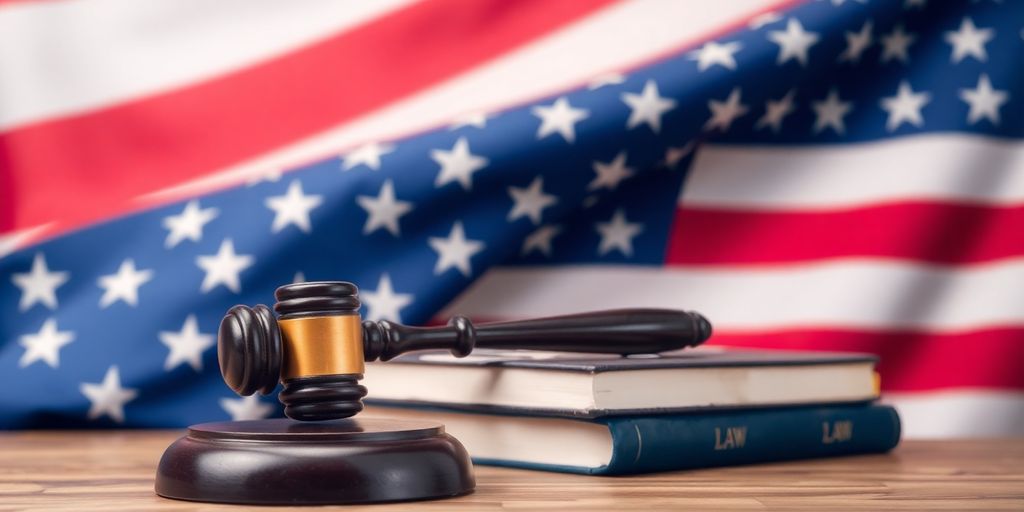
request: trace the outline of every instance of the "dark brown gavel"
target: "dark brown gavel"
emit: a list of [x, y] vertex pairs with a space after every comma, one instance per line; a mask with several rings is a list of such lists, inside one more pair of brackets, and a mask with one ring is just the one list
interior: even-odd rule
[[232, 307], [221, 322], [218, 337], [218, 356], [223, 379], [238, 395], [271, 394], [280, 381], [285, 386], [279, 396], [288, 417], [298, 420], [315, 421], [349, 417], [361, 411], [366, 388], [358, 383], [364, 372], [364, 361], [389, 360], [406, 352], [431, 349], [447, 349], [460, 358], [470, 354], [474, 348], [520, 349], [621, 354], [655, 353], [701, 344], [711, 336], [711, 324], [699, 313], [664, 309], [621, 309], [520, 321], [488, 323], [476, 326], [465, 316], [453, 316], [445, 327], [410, 327], [388, 321], [360, 321], [357, 286], [347, 282], [311, 282], [282, 286], [275, 291], [277, 318], [266, 305]]

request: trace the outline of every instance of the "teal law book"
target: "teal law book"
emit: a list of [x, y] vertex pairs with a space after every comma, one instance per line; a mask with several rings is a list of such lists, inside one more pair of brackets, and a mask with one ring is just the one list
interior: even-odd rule
[[740, 410], [718, 410], [686, 413], [608, 416], [593, 418], [517, 415], [507, 410], [501, 413], [472, 412], [467, 410], [417, 406], [370, 406], [366, 416], [441, 421], [447, 430], [464, 444], [476, 464], [504, 466], [595, 475], [621, 475], [859, 454], [888, 452], [899, 443], [901, 429], [899, 416], [892, 407], [875, 403], [827, 406], [806, 406]]

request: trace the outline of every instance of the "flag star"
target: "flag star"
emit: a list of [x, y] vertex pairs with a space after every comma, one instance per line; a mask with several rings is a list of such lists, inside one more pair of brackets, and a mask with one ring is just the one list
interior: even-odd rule
[[543, 209], [551, 206], [557, 203], [559, 199], [554, 195], [543, 193], [543, 177], [537, 176], [528, 187], [524, 188], [514, 187], [508, 187], [508, 193], [515, 202], [506, 219], [510, 222], [520, 217], [527, 216], [535, 225], [540, 223], [542, 216]]
[[466, 239], [463, 224], [459, 221], [455, 221], [448, 237], [431, 237], [427, 240], [431, 248], [437, 252], [438, 258], [434, 271], [435, 275], [439, 275], [449, 269], [454, 267], [467, 277], [472, 273], [470, 259], [484, 249], [485, 245], [482, 241]]
[[472, 186], [472, 174], [486, 167], [489, 163], [488, 159], [471, 153], [468, 142], [465, 137], [460, 137], [451, 150], [431, 150], [431, 158], [440, 166], [440, 170], [435, 181], [435, 187], [440, 187], [454, 181], [459, 182], [465, 190], [469, 191]]
[[40, 252], [35, 254], [30, 272], [12, 274], [12, 280], [15, 285], [20, 288], [22, 293], [19, 303], [19, 311], [26, 311], [38, 301], [50, 309], [56, 309], [58, 305], [56, 290], [70, 278], [70, 273], [66, 271], [50, 271], [47, 265], [44, 254]]
[[712, 116], [705, 124], [703, 130], [710, 131], [717, 129], [723, 132], [728, 131], [733, 121], [738, 118], [746, 114], [749, 110], [748, 106], [741, 103], [741, 89], [738, 87], [732, 89], [726, 101], [708, 100], [708, 108], [712, 111]]
[[186, 238], [195, 242], [201, 241], [204, 226], [218, 216], [218, 209], [212, 208], [201, 209], [198, 200], [191, 200], [180, 214], [168, 216], [163, 219], [163, 226], [170, 231], [165, 240], [165, 248], [172, 248]]
[[916, 39], [915, 35], [905, 33], [902, 25], [897, 25], [891, 33], [881, 38], [882, 49], [881, 62], [887, 62], [891, 60], [896, 59], [904, 63], [908, 62], [909, 58], [908, 50], [910, 45], [914, 43]]
[[731, 70], [735, 70], [737, 66], [734, 56], [742, 47], [741, 42], [729, 42], [722, 44], [713, 41], [709, 41], [699, 49], [689, 52], [689, 59], [697, 61], [698, 70], [702, 72], [717, 64]]
[[904, 80], [900, 83], [896, 96], [883, 98], [880, 103], [882, 108], [889, 114], [886, 126], [887, 130], [891, 132], [897, 129], [902, 123], [907, 122], [917, 127], [921, 126], [924, 122], [921, 110], [931, 99], [930, 94], [925, 92], [915, 93], [908, 82]]
[[81, 383], [79, 388], [81, 393], [87, 397], [91, 404], [88, 414], [88, 419], [95, 419], [106, 415], [118, 423], [122, 423], [124, 419], [124, 405], [135, 398], [138, 393], [136, 389], [122, 387], [118, 367], [114, 365], [109, 367], [101, 383]]
[[310, 218], [310, 212], [321, 204], [324, 199], [319, 195], [305, 195], [301, 184], [298, 180], [294, 180], [290, 184], [285, 195], [268, 197], [265, 201], [265, 205], [276, 213], [271, 228], [272, 233], [277, 233], [289, 225], [294, 225], [304, 233], [310, 233], [312, 229]]
[[392, 153], [395, 149], [395, 145], [371, 142], [353, 150], [345, 155], [342, 164], [342, 171], [348, 171], [360, 165], [364, 165], [371, 170], [376, 171], [380, 169], [382, 156]]
[[967, 122], [972, 125], [984, 118], [996, 125], [1000, 124], [1000, 109], [1009, 99], [1009, 94], [1002, 90], [994, 90], [987, 74], [981, 74], [975, 89], [960, 88], [959, 97], [969, 105]]
[[360, 298], [367, 308], [367, 312], [364, 319], [373, 321], [386, 320], [397, 322], [401, 321], [400, 310], [412, 303], [414, 296], [410, 294], [395, 293], [389, 275], [385, 273], [380, 278], [377, 289], [373, 291], [360, 291]]
[[859, 63], [863, 53], [872, 43], [872, 39], [873, 23], [870, 21], [866, 21], [859, 32], [845, 32], [846, 43], [847, 45], [845, 49], [840, 55], [838, 59], [839, 62], [846, 62]]
[[538, 251], [547, 257], [551, 257], [553, 238], [562, 232], [562, 227], [555, 225], [546, 225], [537, 229], [525, 238], [521, 252], [522, 257], [528, 255], [534, 251]]
[[995, 31], [990, 28], [978, 29], [971, 18], [965, 16], [958, 30], [945, 32], [944, 37], [945, 41], [952, 45], [951, 59], [952, 63], [958, 63], [966, 57], [971, 56], [982, 62], [987, 61], [987, 52], [984, 45], [995, 36]]
[[390, 179], [384, 182], [377, 196], [357, 196], [356, 201], [367, 213], [367, 219], [362, 233], [366, 235], [383, 228], [396, 237], [400, 236], [400, 227], [399, 223], [400, 217], [410, 212], [413, 208], [413, 203], [406, 201], [396, 200], [393, 183]]
[[816, 115], [816, 120], [813, 129], [814, 133], [818, 133], [827, 128], [831, 128], [838, 134], [842, 135], [845, 131], [844, 117], [852, 110], [852, 102], [845, 102], [841, 100], [836, 90], [832, 89], [824, 100], [811, 103]]
[[662, 115], [675, 108], [677, 101], [660, 96], [657, 84], [654, 80], [647, 80], [641, 94], [625, 93], [621, 95], [621, 99], [630, 107], [631, 112], [627, 122], [627, 129], [634, 128], [642, 123], [646, 123], [656, 134], [660, 131]]
[[20, 336], [19, 344], [26, 349], [19, 361], [19, 367], [23, 368], [41, 360], [54, 369], [59, 367], [59, 352], [61, 348], [75, 340], [75, 334], [70, 331], [59, 331], [55, 318], [50, 318], [44, 322], [41, 328], [37, 333]]
[[623, 180], [630, 177], [634, 174], [634, 170], [626, 166], [627, 153], [623, 150], [610, 162], [606, 163], [595, 161], [593, 163], [593, 169], [596, 174], [595, 178], [588, 185], [587, 190], [591, 191], [603, 188], [614, 190], [619, 184]]
[[153, 270], [140, 270], [136, 268], [133, 260], [129, 258], [122, 262], [116, 274], [101, 276], [98, 280], [98, 285], [105, 290], [99, 302], [100, 308], [106, 308], [120, 299], [130, 306], [138, 306], [138, 290], [141, 285], [151, 280], [154, 274]]
[[766, 102], [765, 113], [755, 124], [755, 128], [759, 130], [766, 127], [770, 127], [773, 132], [778, 133], [786, 116], [795, 111], [794, 97], [796, 90], [789, 90], [785, 96], [778, 100], [770, 100]]
[[454, 123], [449, 128], [450, 132], [461, 128], [470, 126], [481, 129], [486, 128], [486, 124], [490, 117], [486, 112], [471, 112], [456, 119]]
[[269, 404], [263, 403], [255, 394], [237, 399], [223, 398], [219, 399], [219, 404], [230, 416], [233, 421], [241, 421], [258, 420], [266, 418], [273, 412], [273, 407]]
[[611, 220], [605, 223], [596, 223], [596, 230], [600, 233], [601, 239], [598, 249], [599, 255], [604, 255], [613, 250], [618, 250], [624, 255], [628, 257], [632, 256], [633, 252], [632, 240], [643, 230], [643, 224], [639, 223], [630, 223], [628, 222], [622, 209], [618, 209], [614, 214]]
[[668, 147], [664, 157], [665, 166], [671, 169], [674, 169], [682, 159], [689, 155], [693, 150], [695, 146], [695, 142], [691, 141], [680, 147]]
[[239, 293], [241, 288], [239, 274], [254, 263], [254, 258], [250, 255], [239, 255], [235, 253], [235, 248], [231, 239], [226, 239], [222, 242], [216, 255], [205, 255], [196, 257], [196, 264], [206, 273], [199, 291], [205, 293], [222, 284], [234, 293]]
[[771, 24], [781, 21], [784, 18], [776, 12], [770, 11], [759, 15], [751, 19], [748, 25], [749, 29], [757, 30]]
[[559, 133], [568, 143], [573, 143], [575, 139], [575, 124], [589, 117], [589, 112], [584, 109], [573, 108], [565, 97], [560, 97], [550, 106], [537, 106], [531, 109], [532, 113], [542, 120], [536, 135], [538, 140], [554, 133]]
[[163, 331], [158, 334], [159, 340], [170, 350], [165, 360], [164, 369], [170, 371], [186, 361], [196, 372], [202, 371], [202, 353], [214, 345], [215, 341], [213, 336], [209, 334], [204, 334], [199, 331], [197, 320], [194, 314], [190, 314], [186, 319], [180, 331]]
[[805, 31], [801, 23], [796, 18], [789, 18], [785, 31], [772, 31], [768, 33], [767, 38], [779, 46], [779, 51], [776, 64], [781, 65], [792, 59], [797, 60], [801, 66], [807, 66], [809, 49], [821, 38], [817, 33]]
[[618, 73], [608, 73], [596, 77], [592, 79], [588, 86], [588, 90], [595, 90], [605, 86], [623, 84], [627, 78], [622, 74]]

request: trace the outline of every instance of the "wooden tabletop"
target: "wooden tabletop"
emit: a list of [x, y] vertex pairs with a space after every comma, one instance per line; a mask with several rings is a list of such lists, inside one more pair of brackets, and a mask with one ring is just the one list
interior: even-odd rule
[[[518, 509], [591, 510], [670, 510], [687, 509], [754, 510], [768, 508], [819, 510], [874, 510], [919, 509], [1024, 510], [1024, 439], [944, 442], [905, 442], [892, 454], [668, 473], [635, 477], [591, 477], [477, 466], [476, 471], [478, 485], [475, 494], [450, 500], [360, 507], [338, 507], [347, 510], [390, 511], [416, 509], [443, 511]], [[88, 432], [33, 432], [0, 434], [0, 510], [135, 510], [240, 510], [244, 507], [208, 505], [163, 499], [153, 493], [154, 468], [164, 448], [182, 433], [166, 431], [92, 431]], [[283, 507], [263, 510], [290, 510]], [[322, 509], [303, 507], [304, 511]]]

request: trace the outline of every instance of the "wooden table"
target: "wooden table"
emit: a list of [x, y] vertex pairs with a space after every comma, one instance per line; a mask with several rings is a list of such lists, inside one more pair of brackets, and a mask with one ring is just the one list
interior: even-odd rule
[[[478, 486], [475, 494], [451, 500], [358, 507], [338, 507], [347, 510], [385, 511], [415, 509], [442, 511], [518, 509], [591, 510], [659, 510], [700, 509], [743, 510], [771, 508], [818, 510], [968, 509], [975, 510], [1024, 510], [1024, 439], [942, 442], [905, 442], [893, 454], [669, 473], [636, 477], [590, 477], [485, 467], [476, 467]], [[157, 431], [93, 431], [89, 432], [33, 432], [0, 434], [0, 510], [133, 510], [239, 510], [243, 507], [200, 504], [163, 499], [153, 494], [153, 474], [162, 450], [181, 432]], [[293, 510], [319, 510], [306, 507]]]

